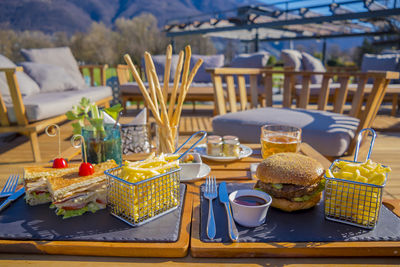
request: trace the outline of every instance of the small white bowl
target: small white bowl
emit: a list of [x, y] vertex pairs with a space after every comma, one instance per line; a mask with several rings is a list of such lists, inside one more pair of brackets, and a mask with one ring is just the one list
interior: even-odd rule
[[[246, 189], [239, 190], [232, 192], [229, 196], [229, 200], [232, 207], [233, 216], [235, 221], [241, 225], [247, 227], [256, 227], [264, 223], [265, 221], [268, 210], [272, 202], [271, 196], [264, 192], [258, 190]], [[250, 206], [239, 204], [234, 202], [234, 199], [241, 196], [255, 196], [263, 199], [266, 203], [262, 205], [256, 206]]]
[[209, 167], [205, 164], [203, 164], [201, 158], [200, 154], [196, 153], [188, 153], [185, 157], [189, 156], [187, 155], [192, 155], [193, 157], [193, 163], [181, 163], [179, 164], [181, 168], [181, 173], [180, 175], [181, 181], [187, 181], [201, 178], [208, 174], [210, 172]]

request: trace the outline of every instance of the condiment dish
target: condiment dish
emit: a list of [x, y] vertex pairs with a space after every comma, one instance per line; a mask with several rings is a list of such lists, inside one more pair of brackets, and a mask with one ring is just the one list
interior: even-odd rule
[[[243, 226], [248, 227], [256, 227], [264, 223], [265, 221], [268, 210], [272, 202], [271, 196], [264, 192], [256, 190], [248, 189], [233, 191], [229, 196], [229, 200], [232, 207], [233, 216], [236, 222]], [[242, 200], [239, 199], [242, 197]]]

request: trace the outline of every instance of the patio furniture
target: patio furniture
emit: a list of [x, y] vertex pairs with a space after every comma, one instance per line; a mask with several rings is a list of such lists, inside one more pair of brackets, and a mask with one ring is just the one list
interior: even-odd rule
[[[238, 136], [243, 142], [259, 142], [261, 126], [267, 124], [279, 124], [295, 126], [303, 129], [302, 140], [308, 143], [325, 156], [338, 157], [346, 153], [353, 154], [356, 142], [355, 137], [362, 128], [370, 127], [377, 113], [387, 87], [391, 79], [399, 78], [399, 73], [389, 72], [347, 73], [319, 72], [275, 71], [263, 69], [249, 69], [221, 68], [211, 70], [214, 83], [216, 109], [219, 115], [213, 119], [213, 125], [214, 133], [220, 135], [233, 134]], [[251, 103], [247, 102], [245, 95], [244, 80], [244, 75], [249, 75], [251, 80], [255, 80], [258, 76], [263, 75], [266, 95], [266, 108], [257, 101], [257, 90], [255, 86], [251, 87]], [[272, 75], [278, 73], [284, 74], [283, 108], [274, 106], [272, 100]], [[322, 86], [318, 99], [318, 105], [309, 106], [310, 94], [310, 83], [312, 75], [323, 75]], [[296, 109], [292, 109], [291, 87], [293, 88], [294, 76], [302, 75], [302, 85], [301, 94], [296, 104]], [[341, 81], [337, 96], [333, 105], [328, 105], [329, 87], [330, 80], [334, 76], [338, 76]], [[344, 114], [348, 91], [348, 83], [351, 78], [355, 78], [359, 81], [348, 114]], [[375, 81], [364, 107], [364, 94], [366, 83], [371, 77]], [[224, 96], [222, 85], [222, 76], [228, 80], [227, 97]], [[239, 95], [240, 100], [238, 105], [234, 79], [235, 75], [238, 81]]]
[[[355, 66], [340, 66], [334, 67], [328, 66], [325, 68], [320, 60], [306, 53], [295, 50], [288, 50], [282, 50], [281, 55], [284, 62], [284, 66], [286, 70], [306, 71], [337, 72], [355, 72], [360, 70]], [[399, 67], [400, 55], [397, 53], [390, 51], [381, 55], [368, 54], [364, 54], [361, 65], [361, 72], [376, 71], [400, 71]], [[392, 81], [388, 86], [383, 102], [388, 102], [392, 104], [391, 115], [395, 116], [400, 105], [399, 101], [400, 87], [399, 81]], [[310, 88], [310, 103], [317, 103], [322, 81], [322, 76], [312, 76]], [[340, 86], [340, 79], [337, 77], [333, 77], [334, 82], [330, 82], [330, 98], [332, 102], [337, 94], [337, 90]], [[296, 76], [296, 82], [293, 88], [293, 97], [298, 101], [302, 85], [301, 84], [301, 76]], [[357, 82], [349, 84], [348, 102], [352, 100], [353, 92], [357, 90]], [[372, 83], [370, 79], [366, 86], [365, 97], [367, 97], [372, 87]]]
[[[0, 55], [0, 75], [5, 75], [5, 80], [0, 79], [1, 92], [0, 95], [0, 133], [13, 132], [17, 132], [25, 135], [29, 137], [31, 144], [33, 155], [35, 161], [41, 161], [40, 149], [38, 144], [37, 135], [44, 130], [47, 125], [57, 123], [61, 123], [67, 119], [65, 113], [78, 103], [82, 97], [86, 97], [100, 105], [107, 107], [112, 99], [111, 88], [104, 86], [105, 80], [105, 72], [106, 66], [99, 66], [101, 73], [102, 86], [92, 87], [86, 86], [83, 78], [79, 70], [78, 65], [68, 47], [56, 48], [24, 50], [25, 54], [30, 61], [22, 64], [34, 79], [32, 79], [24, 73], [22, 67], [18, 67], [6, 58]], [[92, 84], [94, 80], [93, 74], [96, 67], [95, 65], [88, 66]], [[85, 68], [85, 65], [79, 68]]]
[[[213, 101], [213, 92], [211, 79], [210, 75], [206, 72], [206, 68], [211, 68], [222, 67], [224, 63], [224, 55], [218, 55], [206, 56], [204, 55], [192, 55], [191, 68], [193, 67], [198, 58], [202, 58], [204, 61], [193, 81], [193, 82], [185, 99], [193, 103], [193, 109], [195, 109], [195, 101]], [[120, 90], [120, 96], [122, 104], [125, 110], [127, 101], [136, 101], [138, 107], [143, 99], [142, 95], [136, 82], [132, 80], [127, 65], [117, 65], [117, 73]], [[163, 83], [164, 68], [165, 62], [165, 55], [157, 55], [152, 57], [160, 82]], [[171, 71], [169, 83], [169, 88], [172, 92], [173, 82], [176, 66], [178, 62], [178, 55], [173, 55], [171, 63]], [[141, 65], [144, 66], [144, 61]], [[147, 88], [147, 83], [144, 84]]]
[[[195, 108], [195, 101], [214, 101], [214, 93], [213, 86], [210, 74], [205, 70], [224, 66], [224, 59], [223, 55], [215, 55], [211, 56], [199, 55], [192, 55], [191, 69], [198, 58], [202, 58], [204, 62], [196, 75], [187, 95], [186, 100], [193, 103], [193, 111]], [[132, 78], [129, 72], [128, 65], [117, 65], [117, 74], [120, 87], [120, 99], [125, 110], [127, 101], [135, 101], [138, 109], [140, 107], [140, 103], [143, 99], [137, 84]], [[257, 52], [259, 53], [241, 54], [237, 55], [231, 62], [229, 66], [233, 67], [262, 68], [268, 63], [269, 53], [265, 52]], [[165, 60], [165, 56], [153, 56], [154, 63], [161, 83], [164, 77], [163, 78]], [[169, 85], [170, 94], [173, 87], [173, 81], [177, 60], [177, 55], [173, 55]], [[259, 81], [256, 82], [260, 85], [259, 96], [259, 101], [266, 97], [265, 96]], [[250, 81], [246, 78], [246, 86], [250, 87]], [[147, 84], [145, 81], [145, 85], [147, 88]]]

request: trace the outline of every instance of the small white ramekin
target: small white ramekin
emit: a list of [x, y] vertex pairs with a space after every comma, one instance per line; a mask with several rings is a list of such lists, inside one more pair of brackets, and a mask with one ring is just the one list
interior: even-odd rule
[[[229, 195], [229, 199], [232, 209], [233, 216], [235, 221], [241, 225], [247, 227], [257, 227], [265, 222], [267, 213], [270, 206], [272, 202], [271, 196], [264, 192], [258, 190], [248, 189], [238, 190], [233, 192]], [[255, 196], [263, 199], [267, 202], [265, 204], [257, 206], [248, 206], [239, 204], [234, 202], [234, 199], [241, 196]]]

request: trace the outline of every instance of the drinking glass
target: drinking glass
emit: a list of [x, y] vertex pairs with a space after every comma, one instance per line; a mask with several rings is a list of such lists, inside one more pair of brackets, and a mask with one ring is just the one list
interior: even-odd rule
[[89, 127], [82, 128], [82, 135], [85, 141], [87, 152], [87, 160], [89, 163], [96, 164], [106, 161], [110, 159], [114, 159], [118, 165], [122, 163], [121, 139], [120, 128], [111, 124], [107, 124], [103, 127], [105, 128], [105, 132], [95, 131], [93, 128]]
[[261, 148], [262, 156], [264, 159], [274, 154], [284, 152], [297, 152], [300, 146], [301, 140], [301, 129], [296, 127], [280, 125], [265, 125], [261, 127]]

